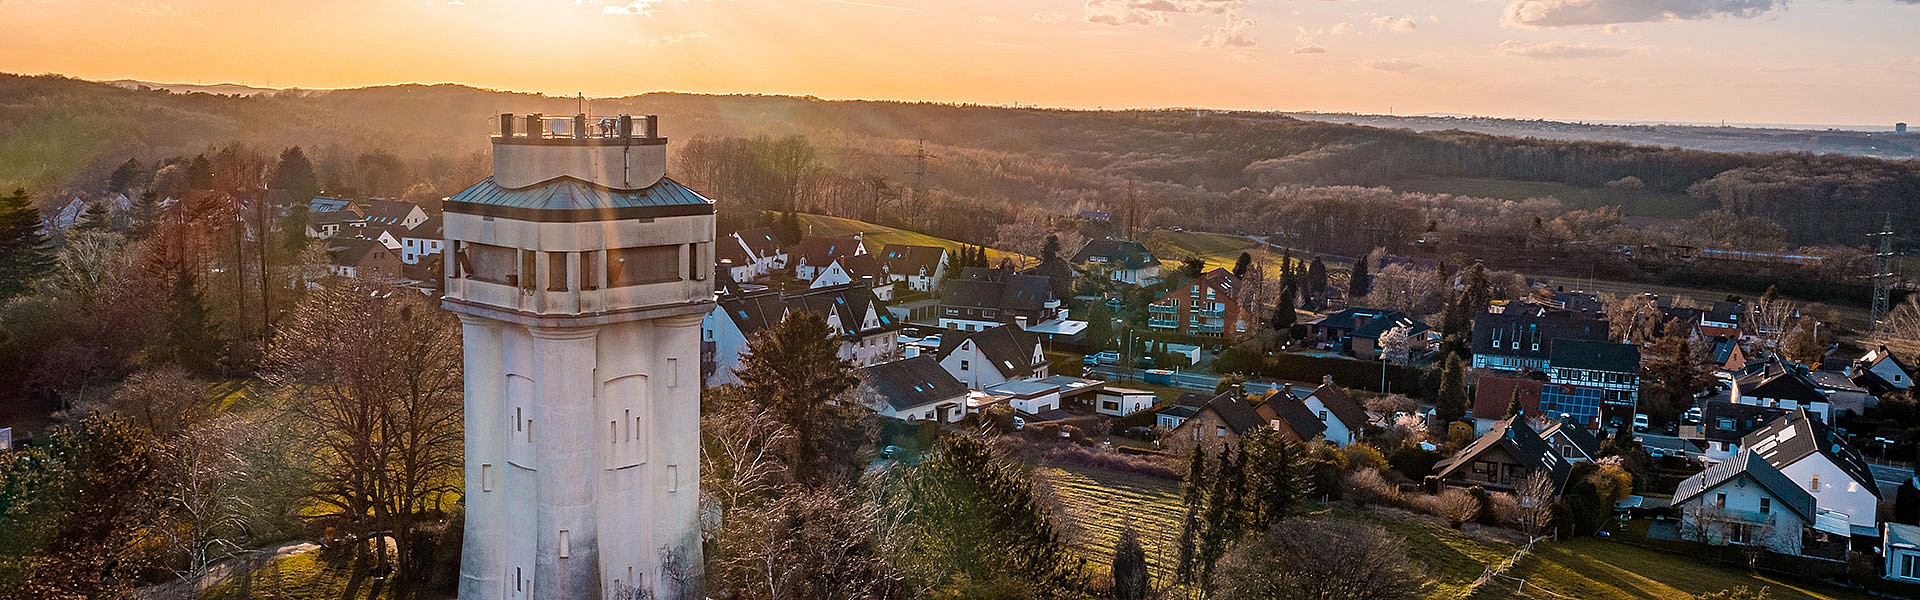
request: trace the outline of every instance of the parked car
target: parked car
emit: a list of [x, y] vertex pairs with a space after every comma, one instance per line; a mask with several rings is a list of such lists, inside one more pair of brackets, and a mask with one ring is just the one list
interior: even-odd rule
[[1634, 415], [1633, 422], [1633, 430], [1636, 432], [1646, 432], [1650, 426], [1650, 420], [1647, 414], [1642, 413]]
[[1702, 421], [1702, 410], [1698, 406], [1690, 409], [1683, 414], [1683, 423], [1686, 425], [1699, 425]]
[[1107, 350], [1095, 354], [1086, 356], [1083, 360], [1084, 364], [1089, 365], [1113, 365], [1118, 364], [1120, 357], [1118, 352], [1113, 350]]

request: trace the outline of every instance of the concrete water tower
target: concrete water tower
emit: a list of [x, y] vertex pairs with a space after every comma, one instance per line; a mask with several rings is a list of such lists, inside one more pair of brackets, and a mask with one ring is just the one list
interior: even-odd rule
[[444, 305], [463, 321], [466, 406], [465, 531], [459, 597], [463, 600], [609, 598], [625, 589], [647, 590], [662, 599], [698, 598], [701, 565], [698, 486], [701, 320], [713, 302], [713, 202], [666, 177], [666, 146], [654, 116], [599, 118], [502, 115], [493, 144], [493, 175], [446, 200], [444, 222], [448, 248]]

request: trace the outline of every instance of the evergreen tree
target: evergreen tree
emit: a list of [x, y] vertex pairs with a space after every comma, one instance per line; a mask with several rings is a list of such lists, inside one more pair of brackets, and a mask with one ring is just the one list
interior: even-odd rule
[[202, 376], [213, 376], [222, 345], [214, 330], [211, 313], [191, 271], [182, 267], [176, 275], [169, 301], [168, 316], [165, 332], [164, 345], [174, 362], [192, 373]]
[[131, 193], [140, 185], [142, 185], [146, 172], [144, 165], [136, 158], [129, 158], [126, 162], [122, 163], [109, 177], [107, 189], [108, 193]]
[[1150, 574], [1147, 567], [1145, 552], [1133, 525], [1130, 521], [1123, 529], [1119, 538], [1116, 542], [1110, 568], [1113, 578], [1113, 597], [1117, 600], [1147, 600], [1150, 596]]
[[1182, 484], [1182, 494], [1185, 516], [1177, 546], [1176, 578], [1183, 584], [1192, 585], [1198, 582], [1201, 561], [1200, 542], [1205, 526], [1200, 517], [1206, 506], [1206, 493], [1208, 480], [1206, 452], [1204, 446], [1196, 445], [1189, 461], [1187, 472]]
[[1068, 550], [1034, 490], [1032, 473], [1014, 460], [996, 456], [985, 439], [949, 433], [940, 437], [924, 461], [909, 468], [896, 486], [888, 486], [891, 503], [897, 505], [900, 534], [911, 538], [893, 545], [913, 548], [913, 560], [937, 563], [927, 587], [938, 589], [987, 582], [1015, 581], [1040, 598], [1059, 597], [1080, 585], [1068, 563]]
[[43, 231], [40, 215], [23, 188], [8, 196], [0, 198], [0, 301], [26, 292], [32, 281], [48, 271], [54, 264], [52, 244]]
[[799, 311], [792, 314], [750, 342], [736, 371], [748, 398], [755, 398], [770, 408], [778, 420], [793, 430], [795, 437], [783, 458], [793, 469], [797, 482], [818, 483], [832, 476], [846, 477], [859, 471], [840, 461], [847, 456], [831, 456], [829, 445], [837, 441], [836, 436], [842, 424], [833, 402], [857, 382], [851, 362], [839, 356], [838, 342], [823, 316], [813, 311]]
[[1291, 337], [1292, 328], [1297, 321], [1293, 294], [1288, 293], [1281, 295], [1275, 308], [1271, 324], [1278, 338], [1277, 344], [1285, 344]]
[[205, 155], [196, 155], [189, 164], [188, 171], [188, 189], [193, 190], [211, 190], [214, 185], [214, 174], [211, 162]]
[[1441, 353], [1450, 356], [1458, 356], [1466, 353], [1469, 347], [1470, 333], [1473, 315], [1468, 309], [1468, 301], [1464, 293], [1454, 293], [1449, 296], [1442, 318], [1442, 336]]
[[1241, 277], [1245, 275], [1248, 268], [1252, 263], [1252, 258], [1249, 252], [1242, 252], [1236, 260], [1230, 272], [1237, 277]]
[[1467, 411], [1468, 401], [1465, 385], [1465, 365], [1458, 355], [1449, 354], [1445, 360], [1439, 389], [1436, 395], [1435, 404], [1436, 417], [1443, 423], [1452, 423], [1464, 417]]
[[1311, 310], [1316, 310], [1319, 306], [1319, 299], [1326, 291], [1328, 287], [1328, 277], [1325, 265], [1320, 256], [1316, 256], [1308, 268], [1302, 285], [1306, 300], [1302, 305]]
[[782, 246], [790, 247], [800, 242], [804, 235], [802, 227], [795, 212], [791, 211], [785, 211], [777, 216], [773, 221], [770, 227], [775, 238]]
[[1522, 414], [1524, 411], [1521, 392], [1518, 386], [1515, 386], [1510, 396], [1510, 401], [1506, 412], [1506, 416], [1510, 417]]
[[79, 231], [109, 231], [113, 229], [110, 212], [104, 202], [89, 204], [76, 226]]
[[1055, 297], [1064, 299], [1072, 295], [1072, 287], [1073, 271], [1071, 266], [1060, 254], [1062, 248], [1057, 235], [1049, 234], [1045, 240], [1041, 250], [1040, 263], [1037, 269], [1038, 274], [1048, 277]]
[[1641, 406], [1654, 422], [1664, 422], [1679, 416], [1693, 401], [1694, 395], [1706, 389], [1715, 380], [1708, 370], [1695, 360], [1687, 332], [1682, 328], [1676, 327], [1650, 345], [1644, 365], [1643, 383], [1645, 390]]
[[273, 189], [283, 190], [300, 205], [306, 200], [317, 196], [321, 191], [318, 178], [311, 162], [299, 146], [292, 146], [281, 152], [270, 176], [268, 186]]
[[1246, 496], [1247, 530], [1252, 531], [1263, 531], [1295, 513], [1300, 505], [1311, 493], [1312, 484], [1308, 474], [1306, 455], [1302, 448], [1271, 429], [1259, 429], [1249, 434], [1244, 440], [1242, 450], [1247, 491]]
[[1369, 271], [1369, 256], [1362, 256], [1355, 261], [1351, 271], [1349, 291], [1349, 299], [1350, 303], [1369, 294], [1371, 287], [1371, 277]]
[[1483, 265], [1476, 262], [1465, 270], [1462, 278], [1464, 287], [1463, 294], [1466, 312], [1466, 326], [1462, 331], [1466, 333], [1470, 333], [1472, 317], [1487, 309], [1492, 299], [1492, 287]]
[[1182, 262], [1181, 273], [1190, 279], [1198, 279], [1204, 272], [1206, 265], [1205, 261], [1195, 256], [1189, 256]]
[[1097, 299], [1090, 302], [1086, 315], [1086, 319], [1088, 324], [1084, 334], [1089, 347], [1096, 349], [1105, 349], [1113, 346], [1115, 332], [1112, 321], [1112, 314], [1105, 302]]
[[1761, 297], [1759, 301], [1761, 305], [1768, 305], [1773, 303], [1778, 300], [1779, 292], [1777, 284], [1770, 284]]

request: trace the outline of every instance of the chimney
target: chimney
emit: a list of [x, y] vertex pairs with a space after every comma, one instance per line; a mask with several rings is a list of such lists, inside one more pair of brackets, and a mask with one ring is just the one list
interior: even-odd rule
[[584, 113], [574, 115], [572, 127], [573, 129], [573, 137], [576, 139], [585, 139], [587, 136], [587, 119]]
[[870, 275], [863, 275], [860, 279], [860, 286], [864, 289], [870, 290], [874, 288], [874, 284], [875, 278]]
[[541, 138], [544, 125], [542, 115], [538, 113], [525, 116], [526, 128], [526, 135], [530, 138]]
[[1028, 318], [1023, 315], [1021, 316], [1016, 316], [1015, 320], [1015, 324], [1023, 331], [1027, 330]]
[[633, 133], [633, 120], [631, 115], [623, 114], [618, 116], [618, 137], [623, 138], [631, 138]]
[[731, 296], [739, 296], [742, 292], [738, 284], [732, 276], [731, 269], [734, 265], [732, 259], [723, 259], [716, 265], [715, 272], [715, 277], [724, 293]]
[[499, 118], [500, 136], [508, 138], [514, 136], [514, 117], [512, 113], [502, 113]]
[[645, 137], [651, 139], [659, 137], [658, 132], [658, 115], [647, 115], [645, 118]]
[[1323, 385], [1334, 385], [1334, 379], [1330, 373], [1323, 375]]

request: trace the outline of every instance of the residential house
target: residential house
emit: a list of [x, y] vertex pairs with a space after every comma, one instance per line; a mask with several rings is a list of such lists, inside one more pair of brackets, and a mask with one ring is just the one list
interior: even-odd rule
[[943, 247], [900, 244], [889, 244], [882, 249], [879, 260], [881, 267], [891, 281], [905, 284], [909, 290], [932, 293], [946, 275], [947, 250]]
[[440, 255], [445, 248], [443, 219], [437, 215], [431, 217], [417, 225], [402, 232], [400, 237], [402, 262], [406, 264], [417, 264], [429, 257]]
[[427, 221], [430, 216], [419, 206], [411, 202], [375, 199], [364, 203], [363, 215], [368, 223], [373, 226], [395, 226], [405, 229], [411, 229], [419, 226]]
[[[1238, 444], [1241, 437], [1258, 429], [1272, 427], [1272, 421], [1264, 417], [1249, 404], [1241, 392], [1230, 390], [1213, 396], [1197, 406], [1192, 416], [1186, 418], [1161, 438], [1162, 445], [1176, 454], [1189, 454], [1197, 448], [1216, 449], [1223, 444]], [[1309, 415], [1302, 419], [1296, 414], [1302, 426], [1311, 428], [1308, 424], [1318, 424]], [[1300, 407], [1296, 413], [1304, 414], [1304, 407]], [[1309, 435], [1318, 435], [1316, 430]]]
[[1701, 407], [1701, 422], [1696, 425], [1681, 426], [1678, 436], [1700, 447], [1706, 460], [1712, 462], [1727, 460], [1741, 451], [1742, 440], [1750, 433], [1785, 415], [1789, 411], [1780, 408], [1743, 404], [1721, 400], [1709, 400]]
[[336, 238], [329, 242], [327, 249], [330, 260], [329, 273], [339, 277], [373, 280], [387, 280], [401, 277], [401, 262], [397, 254], [377, 241], [360, 238]]
[[1796, 409], [1743, 437], [1740, 446], [1763, 459], [1813, 495], [1820, 509], [1846, 514], [1854, 536], [1872, 537], [1878, 535], [1877, 510], [1880, 494], [1865, 457], [1823, 422], [1811, 417], [1807, 409]]
[[1252, 404], [1256, 415], [1265, 421], [1268, 427], [1280, 432], [1283, 436], [1291, 441], [1303, 443], [1322, 439], [1327, 431], [1327, 425], [1300, 399], [1284, 391], [1276, 390], [1266, 394]]
[[1141, 285], [1152, 284], [1159, 279], [1160, 263], [1144, 245], [1134, 241], [1103, 238], [1088, 241], [1070, 260], [1074, 264], [1091, 272], [1104, 272], [1114, 281], [1128, 284]]
[[1254, 315], [1241, 304], [1240, 279], [1225, 269], [1216, 268], [1189, 282], [1185, 289], [1171, 290], [1148, 306], [1149, 314], [1148, 325], [1151, 329], [1177, 332], [1189, 335], [1220, 337], [1232, 334], [1243, 334], [1256, 325]]
[[1806, 408], [1811, 414], [1827, 423], [1833, 423], [1832, 403], [1827, 396], [1811, 378], [1803, 366], [1784, 362], [1775, 358], [1753, 368], [1733, 378], [1730, 399], [1738, 403], [1779, 408], [1790, 410]]
[[1884, 559], [1884, 568], [1882, 577], [1889, 580], [1920, 584], [1920, 528], [1913, 525], [1894, 523], [1885, 523], [1883, 527], [1881, 548]]
[[943, 334], [940, 347], [936, 354], [941, 365], [970, 388], [983, 390], [1010, 380], [1042, 379], [1048, 376], [1048, 364], [1038, 337], [1013, 326], [998, 326], [976, 331], [949, 331]]
[[1602, 341], [1608, 338], [1608, 324], [1604, 319], [1588, 318], [1578, 313], [1558, 312], [1537, 308], [1515, 311], [1511, 307], [1503, 313], [1484, 312], [1475, 316], [1472, 333], [1473, 343], [1472, 368], [1511, 372], [1528, 370], [1548, 372], [1553, 344], [1560, 339]]
[[1541, 410], [1551, 415], [1569, 415], [1581, 425], [1592, 428], [1600, 427], [1603, 405], [1608, 413], [1635, 415], [1640, 384], [1640, 352], [1636, 345], [1584, 339], [1560, 339], [1553, 341], [1549, 355], [1549, 385], [1542, 389]]
[[1437, 478], [1445, 485], [1455, 487], [1479, 486], [1492, 491], [1511, 491], [1532, 473], [1544, 473], [1553, 485], [1556, 495], [1565, 486], [1572, 464], [1524, 421], [1524, 415], [1516, 415], [1499, 421], [1486, 433], [1452, 456], [1435, 464]]
[[870, 365], [860, 369], [861, 390], [867, 399], [867, 404], [883, 416], [905, 420], [936, 420], [944, 422], [954, 422], [964, 418], [968, 389], [943, 368], [930, 355]]
[[809, 286], [815, 288], [859, 282], [870, 287], [881, 300], [891, 302], [893, 298], [894, 282], [888, 278], [878, 262], [870, 255], [863, 254], [838, 258], [821, 270], [813, 278]]
[[1578, 424], [1558, 420], [1551, 414], [1529, 415], [1528, 424], [1536, 429], [1537, 434], [1552, 447], [1559, 451], [1561, 456], [1571, 462], [1587, 462], [1599, 458], [1600, 442], [1593, 434], [1591, 430]]
[[716, 264], [724, 266], [729, 278], [736, 282], [752, 281], [766, 273], [757, 269], [757, 264], [751, 255], [749, 255], [743, 246], [730, 240], [725, 240], [715, 244], [714, 249]]
[[747, 256], [747, 260], [737, 261], [738, 265], [749, 266], [750, 276], [737, 280], [747, 281], [768, 275], [774, 271], [786, 268], [789, 256], [787, 252], [775, 238], [770, 228], [761, 227], [738, 231], [729, 235], [730, 244], [719, 244], [728, 247], [736, 246]]
[[1123, 387], [1103, 386], [1095, 392], [1094, 405], [1095, 413], [1118, 417], [1124, 417], [1148, 410], [1159, 401], [1153, 392]]
[[310, 214], [306, 231], [307, 238], [329, 239], [335, 237], [359, 237], [366, 229], [366, 223], [360, 214], [350, 209], [339, 210]]
[[1098, 380], [1081, 378], [1064, 375], [1053, 375], [1035, 380], [1041, 383], [1058, 387], [1063, 405], [1076, 405], [1090, 408], [1094, 406], [1097, 392], [1105, 387], [1105, 382]]
[[317, 197], [309, 200], [308, 205], [308, 211], [310, 215], [328, 212], [339, 211], [348, 209], [352, 204], [351, 200], [343, 198], [321, 197]]
[[1036, 381], [1013, 379], [986, 388], [982, 391], [1005, 398], [1007, 403], [1016, 410], [1027, 415], [1036, 415], [1049, 411], [1058, 411], [1061, 407], [1061, 388], [1057, 385]]
[[1331, 375], [1325, 375], [1321, 386], [1301, 398], [1302, 403], [1325, 427], [1323, 435], [1326, 440], [1337, 447], [1342, 447], [1359, 441], [1370, 421], [1364, 407], [1341, 387], [1333, 382]]
[[942, 284], [937, 315], [940, 326], [950, 330], [979, 331], [1005, 324], [1015, 325], [1024, 330], [1044, 322], [1062, 320], [1065, 315], [1061, 302], [1053, 297], [1050, 280], [1043, 276], [1019, 274], [1009, 269], [992, 269], [971, 267]]
[[1865, 387], [1849, 378], [1844, 372], [1819, 369], [1804, 371], [1808, 381], [1826, 398], [1836, 418], [1845, 413], [1851, 413], [1856, 416], [1864, 415], [1867, 409], [1877, 405], [1878, 401]]
[[[1759, 546], [1775, 553], [1793, 556], [1809, 555], [1807, 550], [1814, 549], [1813, 557], [1844, 560], [1848, 529], [1844, 517], [1821, 511], [1813, 495], [1795, 483], [1789, 476], [1752, 452], [1743, 451], [1684, 480], [1675, 492], [1672, 503], [1681, 513], [1680, 535], [1682, 539], [1716, 545], [1734, 544]], [[1836, 545], [1841, 550], [1836, 557], [1832, 551]]]
[[1847, 373], [1857, 383], [1875, 395], [1882, 395], [1910, 390], [1913, 385], [1913, 371], [1907, 366], [1890, 350], [1885, 345], [1880, 345], [1870, 351], [1860, 359], [1853, 362], [1849, 367]]
[[1194, 392], [1186, 392], [1177, 398], [1174, 405], [1161, 410], [1156, 415], [1156, 427], [1162, 430], [1169, 431], [1175, 429], [1198, 413], [1212, 397]]
[[1542, 413], [1539, 406], [1544, 382], [1529, 378], [1520, 378], [1486, 374], [1479, 376], [1474, 391], [1474, 398], [1471, 410], [1476, 435], [1483, 435], [1510, 417], [1509, 410], [1514, 400], [1519, 400], [1522, 414], [1543, 414], [1557, 418], [1553, 413]]
[[842, 258], [868, 253], [859, 235], [850, 238], [836, 237], [812, 237], [803, 239], [794, 249], [792, 260], [795, 278], [810, 281], [835, 261]]
[[1349, 307], [1306, 324], [1308, 341], [1360, 357], [1377, 358], [1381, 356], [1380, 338], [1396, 327], [1405, 327], [1410, 335], [1416, 336], [1416, 353], [1426, 346], [1430, 326], [1400, 311], [1361, 307]]
[[1747, 308], [1743, 303], [1735, 301], [1716, 301], [1712, 306], [1701, 313], [1699, 324], [1703, 327], [1721, 331], [1731, 330], [1735, 332], [1739, 331], [1743, 324], [1742, 317], [1747, 312]]
[[702, 321], [703, 375], [710, 386], [740, 382], [734, 372], [749, 340], [798, 311], [810, 311], [823, 315], [840, 344], [839, 356], [852, 362], [856, 368], [892, 361], [900, 357], [898, 331], [903, 325], [872, 292], [855, 283], [790, 292], [769, 289], [742, 291], [731, 285]]

